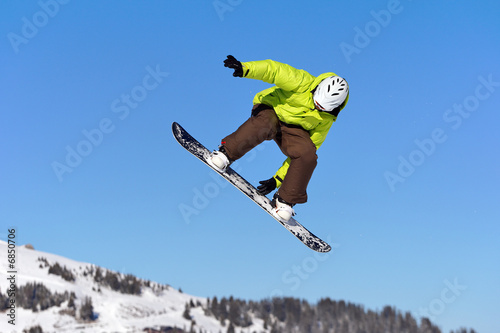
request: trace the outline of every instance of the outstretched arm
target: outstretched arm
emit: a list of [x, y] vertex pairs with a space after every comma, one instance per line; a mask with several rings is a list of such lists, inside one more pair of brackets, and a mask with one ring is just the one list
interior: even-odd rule
[[298, 69], [286, 64], [271, 60], [262, 60], [260, 61], [242, 62], [243, 77], [257, 79], [277, 86], [287, 91], [298, 92], [302, 92], [308, 89], [315, 78], [306, 71]]
[[267, 60], [244, 62], [240, 62], [233, 55], [228, 55], [224, 62], [224, 66], [234, 70], [233, 76], [250, 78], [260, 80], [277, 86], [287, 91], [298, 92], [302, 92], [308, 89], [315, 78], [315, 77], [303, 70], [300, 70], [286, 64], [271, 60]]

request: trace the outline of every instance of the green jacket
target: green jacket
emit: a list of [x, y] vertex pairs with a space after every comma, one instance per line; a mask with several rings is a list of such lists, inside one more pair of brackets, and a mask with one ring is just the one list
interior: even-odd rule
[[[278, 117], [282, 122], [293, 125], [298, 125], [308, 131], [312, 141], [318, 149], [324, 141], [331, 126], [335, 122], [337, 117], [326, 112], [318, 111], [314, 105], [312, 92], [323, 79], [337, 74], [331, 72], [325, 73], [315, 77], [303, 70], [296, 69], [286, 64], [270, 60], [261, 60], [263, 61], [242, 62], [243, 68], [243, 76], [247, 78], [257, 79], [275, 85], [258, 93], [257, 93], [253, 101], [254, 104], [265, 104], [273, 107]], [[278, 188], [287, 173], [291, 158], [287, 158], [274, 177], [277, 181]]]

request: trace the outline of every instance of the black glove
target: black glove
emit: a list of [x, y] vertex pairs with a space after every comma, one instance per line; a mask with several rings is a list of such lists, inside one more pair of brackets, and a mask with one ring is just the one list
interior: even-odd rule
[[224, 66], [229, 68], [234, 69], [234, 71], [233, 76], [238, 77], [242, 77], [243, 75], [243, 71], [242, 64], [231, 55], [228, 55], [226, 60], [224, 60]]
[[260, 194], [265, 195], [266, 195], [275, 189], [276, 189], [277, 183], [275, 178], [273, 177], [267, 180], [261, 181], [258, 182], [261, 184], [257, 189]]

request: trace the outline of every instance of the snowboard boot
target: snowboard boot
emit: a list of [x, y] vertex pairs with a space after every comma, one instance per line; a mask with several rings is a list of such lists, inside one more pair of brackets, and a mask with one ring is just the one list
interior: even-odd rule
[[228, 166], [230, 165], [232, 161], [227, 157], [224, 146], [220, 146], [218, 151], [214, 151], [211, 155], [210, 159], [208, 160], [210, 165], [214, 167], [218, 172], [224, 173]]
[[271, 203], [273, 208], [275, 209], [275, 212], [279, 219], [283, 222], [287, 222], [289, 221], [291, 217], [295, 215], [293, 208], [292, 207], [296, 204], [292, 204], [288, 203], [280, 197], [278, 193], [274, 193], [273, 199]]

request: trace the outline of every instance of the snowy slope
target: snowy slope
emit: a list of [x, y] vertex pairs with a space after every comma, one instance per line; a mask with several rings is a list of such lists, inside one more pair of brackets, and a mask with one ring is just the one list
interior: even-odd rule
[[[92, 322], [85, 322], [78, 317], [63, 313], [68, 309], [67, 301], [58, 306], [51, 307], [46, 310], [36, 312], [16, 307], [16, 326], [7, 323], [9, 319], [5, 312], [1, 314], [0, 325], [0, 332], [20, 332], [24, 329], [40, 325], [44, 333], [51, 332], [83, 332], [88, 333], [99, 332], [143, 332], [146, 327], [158, 329], [163, 326], [177, 327], [189, 331], [192, 325], [191, 321], [183, 317], [186, 303], [192, 302], [203, 304], [190, 310], [190, 314], [195, 322], [194, 331], [199, 332], [226, 332], [228, 326], [222, 327], [220, 322], [213, 317], [205, 315], [203, 308], [206, 304], [207, 299], [182, 293], [170, 287], [151, 282], [147, 287], [143, 285], [140, 295], [127, 295], [98, 284], [88, 272], [97, 269], [95, 265], [79, 262], [57, 255], [41, 252], [21, 246], [16, 248], [16, 284], [18, 288], [28, 283], [41, 282], [53, 293], [75, 292], [76, 297], [75, 304], [78, 312], [86, 297], [91, 297], [94, 313], [98, 319]], [[0, 291], [5, 297], [9, 284], [7, 278], [9, 277], [6, 257], [7, 251], [7, 243], [0, 240], [0, 252], [6, 258], [0, 261]], [[58, 263], [72, 272], [75, 277], [75, 281], [66, 281], [60, 276], [48, 273], [49, 269], [47, 264], [52, 265]], [[265, 332], [262, 320], [253, 317], [253, 326], [243, 328], [243, 332]], [[103, 272], [108, 272], [103, 268]]]

